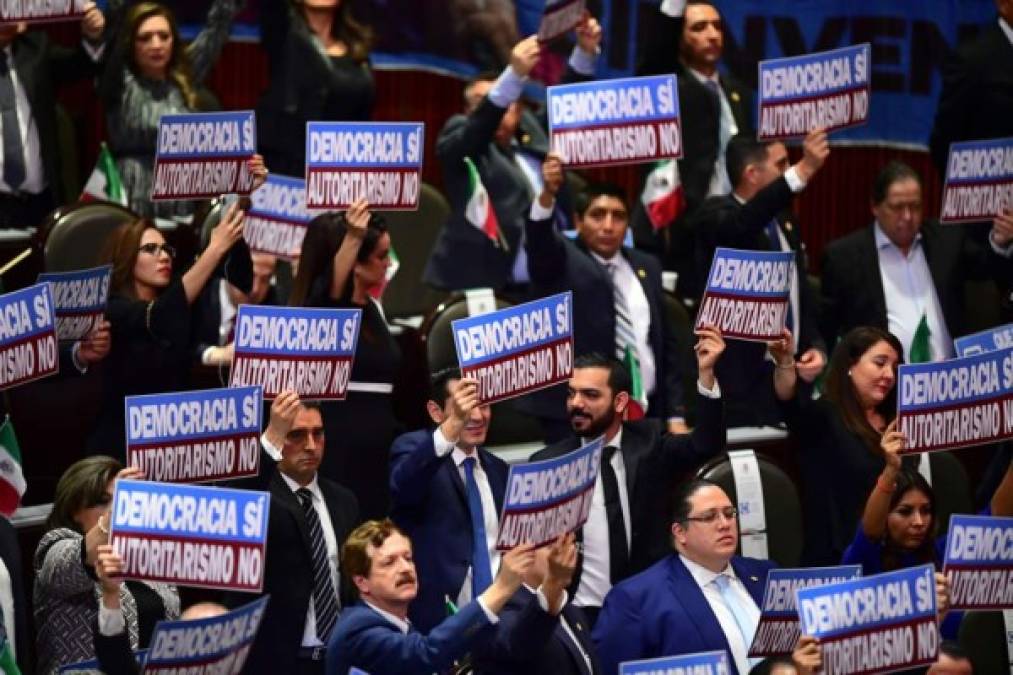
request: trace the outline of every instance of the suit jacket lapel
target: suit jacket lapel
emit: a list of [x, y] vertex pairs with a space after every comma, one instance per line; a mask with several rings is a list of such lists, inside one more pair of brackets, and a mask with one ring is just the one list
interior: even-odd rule
[[865, 268], [864, 272], [872, 286], [876, 297], [873, 299], [876, 303], [877, 316], [884, 316], [884, 328], [886, 323], [885, 319], [887, 311], [886, 306], [885, 292], [880, 271], [877, 246], [874, 233], [876, 226], [875, 222], [871, 227], [866, 230], [865, 241], [866, 253], [862, 257]]
[[30, 103], [30, 104], [35, 105], [35, 69], [32, 64], [34, 48], [34, 45], [23, 39], [16, 39], [11, 45], [13, 53], [13, 67]]
[[298, 499], [281, 476], [279, 471], [275, 470], [270, 483], [270, 491], [273, 497], [287, 511], [294, 521], [308, 551], [312, 551], [312, 545], [308, 528]]
[[[588, 675], [596, 675], [598, 671], [594, 659], [589, 656], [595, 654], [590, 639], [590, 627], [586, 624], [586, 620], [581, 612], [575, 610], [570, 604], [563, 607], [561, 619], [565, 619], [573, 635], [580, 644], [576, 644], [561, 623], [556, 630], [562, 634], [560, 638], [576, 664], [579, 672]], [[583, 654], [588, 654], [593, 670], [589, 671]]]
[[633, 517], [632, 506], [637, 474], [641, 460], [644, 454], [642, 445], [634, 427], [624, 424], [621, 450], [626, 477], [627, 499], [630, 504], [631, 518]]
[[724, 649], [730, 654], [730, 647], [717, 619], [702, 591], [694, 578], [682, 562], [678, 555], [673, 553], [670, 557], [670, 565], [669, 582], [671, 593], [684, 607], [688, 616], [695, 619], [694, 624], [698, 631], [703, 642], [713, 644], [722, 644]]
[[[923, 225], [921, 229], [921, 243], [924, 255], [935, 289], [945, 289], [945, 278], [940, 263], [939, 255], [934, 255], [937, 249], [936, 231], [934, 227]], [[937, 290], [937, 296], [940, 295]]]
[[[500, 478], [499, 473], [499, 467], [493, 468], [492, 463], [486, 450], [479, 448], [476, 452], [483, 469], [486, 474], [497, 510], [501, 510], [503, 504], [506, 479], [506, 475]], [[497, 513], [497, 519], [500, 513]]]
[[748, 570], [746, 570], [740, 558], [732, 558], [731, 565], [737, 576], [742, 582], [758, 607], [762, 607], [762, 598], [767, 577], [755, 575]]

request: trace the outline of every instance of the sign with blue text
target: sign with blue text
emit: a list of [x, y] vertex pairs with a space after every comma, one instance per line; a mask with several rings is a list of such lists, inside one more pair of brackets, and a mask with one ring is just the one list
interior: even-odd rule
[[415, 210], [418, 206], [424, 146], [424, 123], [418, 122], [308, 122], [306, 145], [306, 203], [308, 208], [329, 210], [346, 209], [357, 199], [366, 199], [372, 209], [393, 210]]
[[732, 671], [727, 653], [723, 651], [713, 651], [620, 663], [619, 675], [731, 675]]
[[128, 465], [141, 468], [148, 480], [167, 482], [192, 483], [257, 475], [259, 470], [262, 403], [260, 387], [241, 387], [125, 397]]
[[696, 321], [696, 328], [709, 326], [718, 328], [724, 337], [752, 341], [767, 341], [779, 339], [785, 327], [795, 261], [793, 252], [752, 251], [723, 248], [716, 248]]
[[186, 200], [212, 198], [224, 194], [250, 195], [254, 178], [246, 162], [256, 153], [256, 130], [254, 111], [231, 111], [225, 112], [163, 115], [159, 121], [151, 199], [155, 201]]
[[124, 578], [156, 581], [197, 587], [254, 592], [262, 591], [270, 493], [258, 491], [120, 479], [116, 481], [111, 509], [109, 541], [123, 560]]
[[244, 238], [252, 252], [269, 254], [290, 261], [299, 257], [302, 244], [311, 215], [306, 208], [305, 181], [301, 178], [270, 174], [265, 183], [251, 194], [251, 207], [244, 220]]
[[38, 278], [39, 283], [45, 282], [51, 285], [55, 308], [57, 337], [61, 340], [81, 340], [103, 320], [108, 298], [112, 266], [105, 265], [100, 267], [78, 271], [41, 273]]
[[230, 386], [261, 386], [265, 399], [273, 399], [284, 390], [295, 390], [301, 398], [314, 400], [340, 400], [345, 398], [361, 322], [361, 309], [327, 309], [240, 305], [236, 321], [234, 355]]
[[940, 216], [940, 223], [959, 223], [991, 220], [1002, 213], [1013, 208], [1013, 137], [998, 139], [952, 143], [948, 155]]
[[854, 580], [797, 590], [797, 604], [803, 634], [819, 638], [823, 657], [823, 673], [839, 675], [886, 673], [931, 663], [936, 659], [939, 644], [934, 566], [927, 564]]
[[57, 373], [59, 368], [58, 339], [56, 333], [56, 323], [51, 288], [48, 283], [40, 283], [29, 287], [0, 296], [0, 389], [5, 389]]
[[953, 514], [951, 518], [947, 536], [943, 573], [949, 577], [951, 586], [951, 609], [988, 610], [1013, 609], [1013, 518], [964, 515]]
[[511, 398], [565, 381], [570, 377], [573, 362], [572, 293], [566, 292], [497, 311], [452, 321], [452, 330], [462, 376], [478, 379], [478, 394], [482, 403], [490, 403]]
[[992, 351], [1013, 348], [1013, 323], [957, 338], [954, 341], [955, 350], [958, 356], [970, 356]]
[[647, 162], [667, 158], [679, 158], [683, 154], [678, 93], [675, 75], [654, 76], [595, 81], [553, 86], [547, 89], [547, 109], [552, 148], [568, 167], [604, 166]]

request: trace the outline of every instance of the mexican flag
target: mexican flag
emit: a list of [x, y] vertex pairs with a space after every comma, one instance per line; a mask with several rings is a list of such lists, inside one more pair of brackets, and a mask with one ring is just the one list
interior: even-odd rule
[[655, 231], [668, 226], [685, 210], [686, 205], [676, 160], [670, 159], [657, 162], [652, 170], [647, 176], [641, 198], [642, 203]]
[[0, 673], [7, 675], [21, 675], [21, 672], [17, 664], [7, 632], [3, 621], [0, 621], [0, 641], [2, 641], [2, 645], [0, 645]]
[[128, 196], [123, 184], [114, 160], [104, 141], [101, 145], [96, 165], [84, 187], [80, 197], [80, 201], [91, 201], [102, 200], [117, 203], [124, 206], [128, 206]]
[[367, 291], [376, 299], [380, 300], [386, 288], [397, 272], [400, 266], [400, 261], [392, 245], [388, 254], [390, 261], [390, 265], [386, 271], [384, 280]]
[[485, 187], [482, 183], [478, 170], [470, 158], [465, 157], [464, 161], [468, 173], [469, 193], [465, 211], [465, 216], [469, 223], [481, 231], [498, 246], [503, 243], [502, 236], [500, 232], [497, 218]]
[[912, 339], [908, 357], [908, 363], [924, 363], [932, 361], [931, 345], [930, 342], [931, 332], [927, 323], [927, 315], [923, 313]]
[[8, 518], [12, 516], [18, 507], [22, 496], [26, 490], [26, 483], [22, 474], [20, 450], [9, 415], [0, 428], [0, 513]]
[[624, 349], [623, 362], [624, 366], [630, 374], [631, 382], [630, 400], [626, 415], [627, 421], [633, 421], [645, 418], [648, 406], [647, 398], [643, 386], [639, 362], [632, 346], [628, 345]]

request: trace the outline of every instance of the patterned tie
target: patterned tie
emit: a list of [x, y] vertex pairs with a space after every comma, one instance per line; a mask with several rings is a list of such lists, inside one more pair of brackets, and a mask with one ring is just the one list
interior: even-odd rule
[[618, 267], [616, 263], [610, 262], [605, 265], [613, 285], [613, 293], [615, 320], [615, 350], [616, 358], [622, 361], [625, 356], [627, 345], [631, 348], [636, 358], [636, 339], [630, 311], [625, 298], [617, 282]]
[[0, 119], [2, 126], [3, 179], [13, 192], [17, 192], [24, 182], [26, 175], [23, 145], [21, 135], [14, 88], [6, 52], [0, 49]]
[[717, 587], [726, 606], [731, 613], [738, 627], [747, 650], [752, 643], [758, 625], [730, 587], [731, 579], [728, 575], [721, 574], [713, 580], [713, 584]]
[[480, 594], [492, 584], [491, 565], [485, 527], [481, 496], [474, 476], [476, 459], [468, 456], [463, 463], [465, 472], [467, 500], [471, 519], [473, 539], [472, 554], [472, 600], [477, 599]]
[[313, 505], [313, 494], [306, 488], [300, 488], [296, 493], [303, 511], [310, 534], [312, 550], [313, 599], [316, 621], [317, 638], [326, 645], [331, 630], [339, 614], [339, 601], [334, 587], [329, 564], [326, 544], [319, 518]]

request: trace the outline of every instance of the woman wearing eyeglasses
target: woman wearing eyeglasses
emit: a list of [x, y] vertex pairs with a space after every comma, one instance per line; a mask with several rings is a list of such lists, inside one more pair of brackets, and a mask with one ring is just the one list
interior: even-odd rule
[[[102, 621], [98, 609], [99, 586], [94, 570], [98, 547], [109, 540], [109, 508], [116, 478], [144, 478], [137, 468], [124, 468], [117, 460], [106, 456], [93, 456], [76, 462], [63, 473], [56, 487], [53, 507], [35, 554], [34, 610], [39, 673], [55, 673], [62, 666], [94, 658], [93, 629], [97, 621]], [[178, 618], [180, 609], [179, 596], [174, 586], [163, 583], [128, 581], [121, 586], [120, 597], [126, 632], [134, 649], [147, 647], [156, 623], [161, 620]]]
[[174, 278], [174, 249], [150, 220], [142, 219], [120, 225], [107, 239], [102, 261], [113, 265], [107, 316], [112, 326], [112, 346], [103, 371], [104, 404], [88, 444], [89, 450], [122, 456], [125, 450], [124, 396], [184, 390], [190, 364], [191, 307], [219, 265], [223, 263], [225, 277], [231, 283], [248, 291], [252, 283], [252, 264], [245, 244], [232, 248], [243, 236], [244, 212], [234, 203], [225, 213], [220, 223], [211, 233], [209, 244], [186, 273]]

